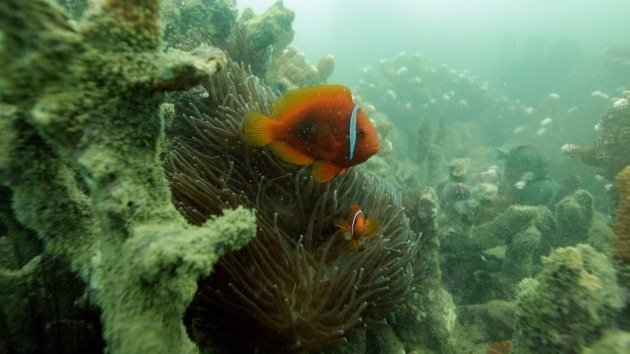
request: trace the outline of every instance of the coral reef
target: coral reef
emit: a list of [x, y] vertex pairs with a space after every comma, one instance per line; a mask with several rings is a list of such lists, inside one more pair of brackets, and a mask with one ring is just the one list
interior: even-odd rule
[[548, 161], [538, 150], [530, 146], [521, 145], [510, 150], [508, 154], [502, 154], [505, 160], [504, 177], [499, 187], [499, 193], [509, 196], [516, 204], [529, 205], [543, 205], [552, 206], [556, 199], [557, 194], [555, 185], [548, 176], [549, 172]]
[[163, 23], [165, 40], [170, 47], [189, 51], [202, 44], [209, 44], [222, 48], [231, 60], [242, 63], [255, 75], [262, 78], [273, 88], [282, 92], [295, 87], [313, 85], [324, 83], [334, 70], [334, 59], [331, 55], [323, 56], [317, 66], [310, 64], [303, 53], [299, 52], [295, 47], [288, 46], [292, 40], [294, 35], [292, 24], [295, 15], [293, 11], [285, 7], [281, 1], [277, 2], [260, 15], [255, 14], [249, 7], [237, 17], [236, 3], [232, 0], [211, 1], [205, 0], [182, 1], [165, 1], [161, 16]]
[[440, 265], [440, 243], [437, 218], [438, 214], [438, 200], [436, 192], [428, 186], [417, 197], [413, 193], [405, 198], [405, 210], [410, 219], [410, 224], [413, 230], [422, 234], [420, 241], [422, 246], [422, 259], [416, 268], [417, 277], [423, 281], [416, 284], [417, 288], [406, 303], [407, 308], [412, 310], [397, 311], [392, 325], [397, 335], [411, 351], [424, 352], [436, 351], [441, 352], [455, 352], [456, 342], [453, 335], [455, 324], [457, 319], [456, 306], [451, 296], [442, 285]]
[[[606, 223], [606, 217], [593, 210], [593, 199], [590, 193], [584, 190], [579, 190], [557, 202], [553, 212], [546, 207], [512, 205], [490, 221], [467, 228], [457, 228], [447, 223], [442, 231], [442, 268], [448, 275], [443, 279], [460, 303], [477, 302], [499, 298], [504, 299], [512, 294], [517, 283], [525, 277], [531, 276], [538, 271], [541, 256], [547, 254], [555, 248], [574, 245], [578, 243], [586, 243], [600, 251], [609, 254], [608, 239], [611, 234], [611, 229]], [[466, 285], [462, 287], [462, 279], [466, 280]]]
[[[505, 122], [509, 117], [522, 114], [525, 107], [516, 105], [512, 108], [507, 99], [489, 89], [488, 84], [482, 82], [466, 71], [458, 71], [443, 64], [437, 63], [419, 54], [401, 52], [395, 59], [381, 59], [377, 71], [367, 67], [363, 72], [363, 77], [357, 92], [367, 100], [396, 119], [397, 123], [408, 122], [418, 124], [418, 118], [427, 117], [431, 119], [446, 118], [459, 121], [460, 123], [482, 117], [486, 120], [492, 113], [501, 113], [500, 122]], [[496, 126], [491, 131], [497, 131]], [[491, 122], [485, 121], [482, 125]]]
[[396, 136], [397, 147], [400, 152], [400, 161], [410, 157], [418, 163], [426, 164], [426, 168], [419, 168], [413, 173], [425, 183], [435, 186], [439, 182], [434, 175], [436, 171], [442, 170], [450, 159], [463, 156], [472, 157], [471, 152], [486, 154], [492, 150], [480, 146], [498, 146], [504, 143], [511, 134], [515, 121], [523, 120], [527, 116], [524, 106], [517, 102], [511, 102], [465, 70], [459, 71], [431, 60], [420, 54], [402, 52], [394, 59], [381, 59], [376, 68], [364, 67], [356, 93], [367, 103], [374, 105], [378, 111], [387, 115], [401, 129], [401, 134]]
[[[162, 26], [164, 30], [164, 39], [169, 47], [189, 51], [203, 44], [209, 44], [220, 48], [225, 51], [228, 57], [237, 62], [243, 62], [256, 76], [263, 77], [272, 64], [272, 58], [280, 57], [284, 50], [293, 38], [292, 23], [295, 15], [293, 11], [285, 7], [281, 1], [277, 2], [260, 15], [256, 15], [251, 9], [245, 9], [239, 17], [235, 0], [205, 0], [179, 1], [169, 0], [163, 2], [163, 8], [161, 14]], [[302, 66], [300, 70], [306, 69]]]
[[[246, 350], [287, 350], [321, 349], [347, 342], [362, 326], [369, 325], [393, 310], [407, 298], [416, 279], [414, 269], [418, 250], [417, 235], [410, 230], [398, 194], [387, 184], [356, 168], [324, 185], [313, 182], [305, 168], [283, 163], [267, 150], [255, 149], [244, 144], [240, 127], [243, 114], [250, 108], [268, 112], [272, 96], [256, 77], [249, 75], [240, 65], [228, 64], [227, 68], [204, 85], [204, 92], [192, 92], [179, 98], [176, 104], [177, 117], [172, 126], [166, 164], [175, 202], [190, 222], [200, 224], [223, 208], [241, 205], [256, 207], [259, 230], [256, 238], [239, 252], [222, 257], [213, 275], [201, 281], [199, 291], [187, 314], [190, 329], [200, 344], [218, 340]], [[366, 241], [364, 250], [352, 251], [335, 226], [335, 220], [342, 217], [352, 203], [358, 203], [369, 216], [379, 221], [379, 232]]]
[[265, 78], [271, 87], [282, 92], [301, 86], [310, 86], [325, 83], [334, 70], [334, 58], [331, 54], [321, 58], [317, 67], [308, 62], [305, 55], [297, 50], [295, 47], [290, 46], [273, 56], [271, 64]]
[[448, 290], [452, 293], [458, 304], [482, 303], [494, 299], [505, 299], [512, 293], [512, 286], [524, 276], [529, 276], [532, 269], [531, 264], [536, 261], [536, 253], [538, 249], [538, 241], [543, 238], [553, 236], [555, 220], [547, 208], [527, 206], [511, 206], [492, 220], [480, 225], [465, 229], [452, 227], [441, 229], [441, 268], [444, 273], [443, 280]]
[[630, 164], [630, 155], [622, 152], [630, 151], [630, 91], [624, 91], [623, 96], [615, 101], [609, 109], [605, 112], [597, 126], [601, 131], [601, 135], [594, 143], [592, 147], [588, 149], [572, 144], [565, 144], [562, 149], [564, 153], [570, 156], [578, 157], [585, 163], [597, 168], [598, 173], [610, 180], [614, 180], [615, 176], [624, 168]]
[[282, 1], [278, 1], [258, 17], [251, 9], [246, 9], [240, 16], [236, 24], [232, 35], [228, 40], [224, 48], [234, 61], [243, 63], [257, 76], [264, 77], [266, 72], [273, 64], [273, 58], [283, 51], [292, 40], [294, 33], [292, 27], [292, 23], [295, 16], [294, 12], [284, 7]]
[[578, 243], [585, 243], [589, 235], [589, 231], [592, 224], [594, 212], [593, 199], [592, 195], [587, 190], [579, 190], [572, 194], [562, 199], [556, 204], [554, 214], [556, 218], [559, 232], [556, 238], [551, 242], [553, 247], [560, 247], [574, 245]]
[[533, 269], [533, 265], [535, 258], [535, 253], [538, 248], [541, 238], [541, 232], [533, 225], [525, 230], [516, 234], [509, 243], [506, 249], [504, 261], [499, 275], [501, 284], [505, 293], [511, 293], [517, 283], [524, 278], [530, 276], [534, 273]]
[[174, 47], [183, 50], [190, 50], [202, 44], [209, 44], [222, 47], [227, 41], [233, 31], [237, 17], [236, 0], [196, 0], [184, 1], [166, 0], [161, 2], [161, 9], [160, 18], [163, 31], [163, 38], [167, 46]]
[[[546, 224], [550, 219], [553, 224], [553, 217], [550, 218], [550, 212], [545, 207], [521, 206], [510, 206], [507, 210], [491, 221], [478, 226], [473, 229], [470, 236], [470, 241], [471, 245], [479, 249], [487, 249], [503, 243], [509, 242], [516, 234], [529, 228], [533, 223], [537, 225], [539, 221]], [[549, 226], [544, 227], [549, 229]]]
[[[159, 113], [165, 92], [194, 86], [215, 73], [225, 62], [224, 57], [202, 57], [184, 53], [162, 54], [158, 16], [159, 2], [150, 0], [131, 2], [108, 0], [90, 9], [79, 24], [71, 23], [60, 7], [51, 1], [37, 0], [28, 2], [8, 0], [0, 3], [0, 30], [2, 34], [0, 97], [3, 106], [1, 137], [0, 182], [11, 191], [12, 210], [18, 222], [37, 233], [47, 253], [66, 262], [87, 283], [91, 301], [100, 306], [103, 331], [108, 351], [119, 353], [180, 353], [197, 351], [182, 325], [183, 312], [195, 293], [197, 278], [210, 273], [220, 256], [242, 246], [255, 235], [254, 213], [242, 208], [225, 212], [200, 226], [190, 226], [173, 205], [159, 156], [163, 141], [163, 121]], [[38, 261], [34, 258], [20, 269], [7, 273], [15, 284], [35, 273]]]
[[463, 325], [474, 328], [476, 338], [475, 341], [484, 342], [493, 342], [511, 339], [514, 331], [515, 321], [516, 307], [514, 303], [503, 300], [494, 300], [481, 304], [475, 304], [458, 307], [458, 317]]
[[[628, 210], [630, 93], [621, 84], [578, 97], [551, 92], [532, 108], [497, 92], [465, 70], [456, 70], [416, 54], [402, 53], [363, 70], [356, 101], [374, 121], [383, 143], [378, 156], [325, 184], [312, 183], [308, 168], [284, 163], [266, 148], [250, 148], [242, 140], [242, 115], [250, 109], [268, 113], [275, 94], [294, 87], [327, 83], [336, 61], [330, 54], [314, 65], [292, 43], [294, 12], [278, 2], [260, 15], [248, 8], [239, 15], [234, 0], [155, 1], [3, 0], [0, 7], [0, 213], [0, 353], [105, 351], [115, 353], [276, 352], [377, 353], [508, 353], [606, 353], [627, 348], [630, 307], [626, 296], [630, 279]], [[336, 225], [354, 202], [380, 226], [357, 250], [351, 249]], [[568, 138], [579, 145], [599, 135], [590, 150], [567, 144], [562, 150], [596, 167], [599, 175], [586, 176], [573, 159], [560, 159], [557, 147]], [[613, 234], [609, 216], [602, 213], [605, 196], [592, 186], [619, 193]], [[613, 47], [605, 53], [620, 71], [627, 67], [627, 49]], [[610, 106], [593, 130], [588, 127], [606, 106]], [[503, 171], [495, 147], [507, 152]]]
[[579, 353], [583, 347], [599, 338], [603, 330], [612, 324], [615, 315], [620, 309], [623, 303], [623, 294], [618, 286], [613, 266], [606, 256], [594, 250], [589, 246], [581, 244], [574, 247], [560, 248], [553, 251], [549, 257], [543, 258], [543, 270], [533, 279], [529, 278], [520, 282], [517, 298], [516, 334], [514, 340], [514, 353]]

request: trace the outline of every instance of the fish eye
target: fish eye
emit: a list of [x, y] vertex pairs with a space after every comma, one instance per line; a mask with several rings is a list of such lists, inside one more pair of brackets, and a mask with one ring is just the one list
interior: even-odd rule
[[359, 129], [357, 132], [357, 136], [360, 138], [361, 138], [365, 137], [365, 133], [363, 129]]

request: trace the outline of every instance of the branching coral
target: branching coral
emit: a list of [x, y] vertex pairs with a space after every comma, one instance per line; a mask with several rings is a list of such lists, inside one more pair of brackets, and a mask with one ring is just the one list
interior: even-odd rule
[[[325, 185], [314, 183], [304, 169], [282, 163], [266, 150], [249, 148], [242, 141], [241, 118], [247, 109], [269, 110], [270, 95], [254, 76], [248, 76], [240, 66], [230, 65], [225, 71], [212, 78], [205, 86], [205, 92], [195, 92], [180, 98], [177, 108], [180, 113], [173, 127], [173, 137], [166, 164], [176, 203], [189, 221], [198, 224], [222, 208], [234, 205], [244, 205], [256, 208], [259, 228], [256, 238], [240, 252], [222, 258], [212, 276], [202, 282], [196, 298], [188, 313], [192, 332], [201, 340], [223, 335], [225, 339], [236, 339], [242, 346], [251, 345], [274, 350], [319, 349], [346, 341], [352, 330], [376, 320], [399, 304], [409, 294], [414, 278], [413, 266], [418, 250], [418, 235], [410, 231], [398, 194], [387, 184], [357, 168]], [[335, 221], [346, 213], [351, 203], [358, 203], [366, 213], [380, 222], [378, 234], [366, 239], [365, 248], [353, 252], [335, 226]]]
[[[182, 321], [183, 313], [195, 292], [197, 278], [210, 273], [219, 256], [244, 245], [255, 234], [255, 217], [250, 211], [240, 208], [211, 219], [199, 227], [190, 226], [174, 207], [158, 155], [162, 144], [164, 123], [158, 112], [166, 91], [189, 87], [214, 74], [224, 60], [218, 57], [204, 58], [182, 53], [176, 56], [161, 53], [157, 0], [126, 2], [113, 0], [103, 1], [88, 11], [83, 22], [75, 27], [57, 4], [46, 0], [22, 1], [8, 0], [0, 2], [0, 60], [0, 106], [3, 110], [0, 134], [0, 183], [12, 191], [12, 208], [18, 221], [38, 234], [47, 252], [68, 262], [89, 285], [94, 300], [101, 309], [107, 350], [116, 353], [175, 353], [194, 352], [196, 348], [186, 335]], [[9, 274], [28, 274], [28, 267]]]

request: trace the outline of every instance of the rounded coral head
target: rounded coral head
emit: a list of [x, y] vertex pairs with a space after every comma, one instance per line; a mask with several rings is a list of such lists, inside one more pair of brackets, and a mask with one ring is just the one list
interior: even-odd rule
[[363, 110], [359, 109], [357, 113], [357, 128], [356, 139], [355, 154], [352, 160], [352, 165], [355, 165], [365, 161], [373, 155], [377, 153], [380, 147], [380, 143], [377, 130], [371, 122]]

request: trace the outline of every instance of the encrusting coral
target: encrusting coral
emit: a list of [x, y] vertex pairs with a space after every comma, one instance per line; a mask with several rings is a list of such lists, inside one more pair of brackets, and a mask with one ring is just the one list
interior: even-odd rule
[[[246, 209], [227, 210], [199, 226], [191, 226], [175, 209], [159, 157], [163, 141], [163, 119], [158, 112], [166, 92], [190, 87], [215, 74], [225, 63], [225, 57], [195, 56], [181, 52], [175, 55], [162, 53], [158, 16], [159, 0], [125, 1], [105, 0], [88, 9], [82, 22], [73, 25], [58, 4], [45, 0], [23, 1], [7, 0], [0, 2], [0, 31], [1, 36], [0, 99], [3, 110], [0, 133], [0, 182], [12, 191], [12, 207], [16, 220], [36, 233], [43, 242], [46, 253], [68, 262], [87, 284], [91, 299], [100, 307], [106, 350], [113, 353], [190, 353], [198, 350], [186, 333], [182, 320], [183, 314], [195, 292], [197, 279], [210, 273], [220, 256], [247, 243], [255, 235], [255, 216]], [[15, 277], [29, 277], [38, 265], [36, 257], [22, 269], [11, 273]]]
[[[223, 208], [241, 205], [256, 208], [259, 228], [256, 238], [240, 251], [223, 257], [211, 276], [201, 281], [199, 291], [187, 314], [190, 330], [201, 344], [220, 338], [243, 350], [319, 350], [345, 342], [364, 326], [379, 320], [407, 298], [415, 281], [414, 265], [420, 261], [418, 235], [410, 229], [402, 207], [399, 194], [388, 184], [356, 168], [326, 184], [313, 183], [307, 169], [283, 163], [267, 150], [249, 147], [242, 140], [241, 122], [243, 114], [251, 108], [268, 114], [272, 96], [256, 77], [248, 74], [242, 66], [231, 64], [205, 84], [203, 90], [194, 90], [176, 100], [177, 117], [172, 126], [166, 164], [175, 202], [190, 222], [200, 224]], [[344, 217], [352, 203], [358, 203], [366, 214], [379, 222], [378, 233], [366, 239], [361, 250], [352, 250], [335, 225], [337, 220]]]

